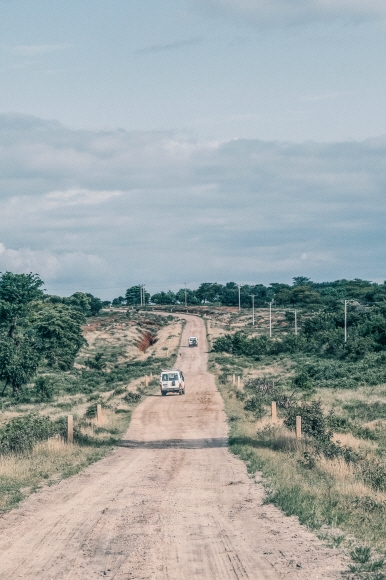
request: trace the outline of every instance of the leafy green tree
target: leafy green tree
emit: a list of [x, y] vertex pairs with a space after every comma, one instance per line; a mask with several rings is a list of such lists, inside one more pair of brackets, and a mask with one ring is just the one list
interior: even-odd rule
[[170, 291], [166, 292], [163, 291], [155, 294], [151, 297], [151, 301], [155, 304], [164, 305], [170, 305], [178, 303], [176, 297], [175, 293], [169, 290]]
[[139, 285], [135, 286], [132, 286], [126, 290], [125, 298], [127, 305], [132, 305], [136, 306], [141, 304], [141, 289]]
[[72, 296], [63, 299], [63, 303], [67, 305], [72, 307], [74, 310], [78, 311], [87, 316], [87, 315], [91, 314], [91, 308], [90, 304], [92, 295], [81, 292], [75, 292]]
[[120, 306], [124, 304], [125, 302], [125, 298], [123, 296], [119, 296], [119, 297], [113, 299], [112, 304], [114, 306]]
[[66, 305], [65, 304], [54, 306], [47, 306], [41, 309], [35, 316], [33, 322], [33, 328], [37, 338], [39, 339], [39, 349], [44, 357], [48, 365], [54, 368], [58, 368], [64, 370], [69, 370], [72, 366], [79, 350], [86, 342], [82, 335], [82, 325], [85, 321], [84, 314]]
[[98, 298], [89, 293], [85, 294], [89, 299], [89, 303], [90, 313], [93, 317], [94, 316], [98, 315], [103, 306], [104, 303]]
[[[190, 289], [186, 289], [186, 293], [187, 303], [188, 306], [194, 305], [198, 305], [200, 303], [199, 300], [196, 295], [195, 291], [194, 291]], [[185, 304], [185, 288], [181, 288], [176, 294], [176, 301], [181, 304]]]
[[0, 276], [0, 379], [3, 383], [2, 395], [9, 385], [15, 395], [19, 390], [33, 378], [40, 364], [44, 361], [51, 366], [66, 369], [70, 368], [79, 349], [84, 343], [81, 326], [85, 319], [83, 313], [70, 306], [53, 300], [43, 301], [44, 295], [40, 288], [43, 284], [39, 276], [32, 274], [15, 274], [7, 272]]
[[0, 278], [0, 380], [4, 383], [2, 395], [10, 384], [14, 394], [32, 378], [38, 367], [41, 357], [36, 337], [30, 323], [29, 318], [34, 304], [43, 297], [43, 293], [40, 289], [43, 283], [39, 276], [32, 274], [14, 274], [10, 272], [4, 272]]

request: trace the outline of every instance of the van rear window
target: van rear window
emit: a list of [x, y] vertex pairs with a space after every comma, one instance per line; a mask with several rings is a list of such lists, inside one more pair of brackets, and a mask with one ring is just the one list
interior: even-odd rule
[[178, 373], [164, 373], [166, 374], [162, 374], [162, 381], [169, 381], [178, 380]]

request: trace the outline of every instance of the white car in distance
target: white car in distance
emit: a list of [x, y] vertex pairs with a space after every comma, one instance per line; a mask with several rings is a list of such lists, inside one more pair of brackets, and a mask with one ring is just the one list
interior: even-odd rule
[[185, 394], [185, 389], [184, 376], [181, 370], [177, 369], [172, 369], [168, 370], [163, 370], [161, 374], [160, 381], [160, 388], [162, 396], [166, 396], [167, 392], [172, 392], [177, 393], [181, 395]]
[[188, 345], [189, 347], [193, 347], [198, 346], [198, 341], [197, 337], [191, 336], [188, 340]]

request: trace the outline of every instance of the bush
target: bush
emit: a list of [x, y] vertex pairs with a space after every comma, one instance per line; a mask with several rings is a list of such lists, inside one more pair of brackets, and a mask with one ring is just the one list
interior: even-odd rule
[[264, 416], [265, 413], [261, 399], [256, 396], [252, 396], [251, 398], [247, 399], [247, 400], [244, 406], [244, 410], [248, 411], [253, 413], [253, 414], [256, 418], [260, 418]]
[[87, 408], [85, 413], [85, 417], [90, 418], [95, 418], [97, 415], [97, 404], [101, 402], [99, 401], [92, 404]]
[[43, 417], [31, 414], [25, 416], [14, 418], [0, 431], [0, 454], [27, 452], [31, 450], [36, 442], [46, 440], [52, 436], [55, 432], [55, 424], [47, 417]]
[[54, 389], [53, 384], [51, 377], [45, 376], [41, 376], [36, 379], [34, 387], [35, 392], [37, 401], [41, 402], [48, 401], [52, 401]]
[[305, 434], [310, 436], [319, 441], [329, 441], [333, 433], [327, 429], [327, 421], [321, 406], [321, 400], [316, 400], [309, 403], [304, 403], [300, 406], [295, 406], [289, 409], [284, 424], [290, 429], [294, 430], [296, 425], [296, 416], [300, 415], [302, 419], [302, 432]]
[[308, 373], [303, 369], [299, 371], [298, 372], [293, 379], [293, 384], [296, 389], [304, 391], [308, 391], [312, 390], [313, 384], [312, 386], [312, 381]]
[[127, 393], [123, 398], [124, 401], [129, 404], [138, 403], [141, 399], [141, 394], [137, 393], [127, 392]]

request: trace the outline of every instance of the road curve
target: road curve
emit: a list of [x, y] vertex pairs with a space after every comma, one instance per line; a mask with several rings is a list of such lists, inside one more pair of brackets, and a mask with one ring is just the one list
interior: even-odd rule
[[[82, 473], [32, 496], [0, 519], [0, 578], [10, 580], [22, 578], [30, 580], [91, 580], [111, 577], [116, 580], [141, 579], [209, 580], [246, 579], [276, 580], [280, 578], [304, 580], [337, 579], [341, 577], [342, 561], [337, 552], [326, 548], [293, 518], [284, 517], [274, 506], [263, 505], [263, 487], [247, 475], [244, 464], [228, 452], [227, 445], [227, 425], [221, 398], [212, 375], [207, 372], [206, 336], [203, 319], [186, 315], [187, 323], [183, 333], [177, 364], [185, 373], [186, 395], [150, 396], [137, 407], [121, 446]], [[199, 347], [188, 349], [186, 340], [191, 334], [199, 337]]]

